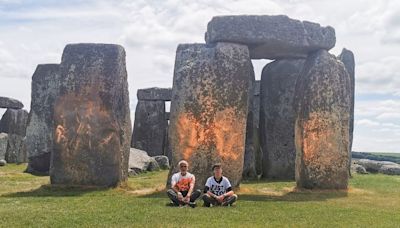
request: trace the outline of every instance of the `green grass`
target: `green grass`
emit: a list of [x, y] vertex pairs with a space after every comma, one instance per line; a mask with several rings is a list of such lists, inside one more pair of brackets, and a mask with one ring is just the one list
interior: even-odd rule
[[371, 152], [371, 154], [377, 155], [390, 156], [395, 157], [399, 157], [400, 159], [400, 153], [396, 153], [384, 152]]
[[223, 208], [219, 207], [209, 208], [198, 207], [194, 209], [190, 208], [178, 208], [166, 206], [168, 202], [164, 189], [167, 171], [149, 173], [130, 178], [126, 189], [95, 189], [57, 188], [49, 186], [49, 177], [39, 177], [23, 173], [26, 165], [9, 165], [0, 168], [0, 227], [74, 227], [78, 226], [91, 227], [233, 227], [348, 227], [400, 227], [400, 177], [376, 174], [370, 175], [356, 175], [352, 178], [349, 191], [295, 191], [295, 182], [281, 181], [270, 182], [264, 181], [243, 182], [238, 192], [239, 200], [235, 207]]

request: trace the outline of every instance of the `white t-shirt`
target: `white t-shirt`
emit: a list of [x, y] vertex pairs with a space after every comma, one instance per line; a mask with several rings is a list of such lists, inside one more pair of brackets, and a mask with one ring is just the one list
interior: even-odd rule
[[195, 181], [195, 176], [187, 171], [183, 177], [180, 172], [177, 173], [173, 174], [173, 175], [171, 178], [171, 186], [177, 185], [176, 186], [178, 187], [179, 191], [189, 191], [190, 187], [190, 184]]
[[228, 189], [231, 189], [231, 184], [229, 180], [225, 177], [223, 176], [221, 180], [218, 183], [216, 180], [214, 176], [208, 178], [206, 183], [205, 186], [208, 187], [208, 191], [210, 191], [214, 194], [218, 196], [222, 195], [227, 192]]

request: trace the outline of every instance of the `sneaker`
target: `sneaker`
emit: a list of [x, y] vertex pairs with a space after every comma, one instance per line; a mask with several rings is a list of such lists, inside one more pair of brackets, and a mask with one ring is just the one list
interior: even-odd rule
[[196, 203], [194, 202], [189, 202], [189, 206], [192, 208], [195, 208], [196, 207]]

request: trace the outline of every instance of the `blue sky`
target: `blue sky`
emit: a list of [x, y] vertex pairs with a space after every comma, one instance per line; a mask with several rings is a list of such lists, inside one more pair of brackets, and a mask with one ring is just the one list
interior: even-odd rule
[[[67, 43], [90, 42], [117, 43], [123, 45], [126, 50], [132, 112], [137, 104], [136, 89], [156, 86], [169, 88], [172, 84], [173, 68], [176, 46], [180, 43], [203, 42], [207, 23], [214, 15], [245, 14], [285, 14], [293, 18], [317, 22], [323, 25], [331, 25], [336, 29], [337, 42], [331, 53], [338, 55], [344, 46], [355, 53], [356, 61], [356, 94], [354, 151], [400, 151], [400, 1], [392, 0], [337, 0], [333, 1], [315, 0], [245, 0], [241, 1], [205, 0], [190, 1], [186, 0], [136, 0], [132, 1], [92, 0], [53, 1], [49, 0], [0, 0], [0, 95], [13, 97], [22, 100], [28, 110], [30, 105], [30, 79], [38, 63], [59, 63], [63, 49]], [[259, 60], [254, 62], [256, 77], [260, 78], [261, 69], [269, 61]]]

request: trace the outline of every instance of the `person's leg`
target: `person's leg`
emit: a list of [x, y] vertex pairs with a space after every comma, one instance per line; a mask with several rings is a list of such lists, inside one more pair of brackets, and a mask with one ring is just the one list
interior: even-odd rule
[[167, 192], [167, 194], [171, 201], [173, 202], [175, 206], [179, 206], [180, 203], [179, 202], [177, 194], [174, 190], [170, 189]]
[[192, 192], [192, 194], [190, 198], [190, 202], [192, 202], [192, 203], [196, 201], [200, 196], [201, 194], [201, 190], [194, 190], [196, 191]]
[[204, 202], [204, 206], [209, 207], [210, 207], [211, 204], [215, 205], [217, 202], [214, 198], [210, 197], [208, 194], [204, 194], [202, 198]]
[[226, 197], [223, 201], [222, 206], [225, 206], [232, 205], [237, 199], [238, 198], [236, 194], [231, 195], [233, 196]]

